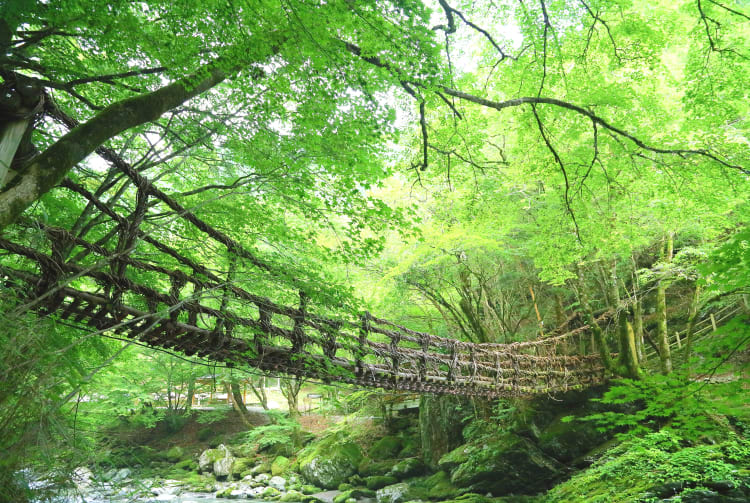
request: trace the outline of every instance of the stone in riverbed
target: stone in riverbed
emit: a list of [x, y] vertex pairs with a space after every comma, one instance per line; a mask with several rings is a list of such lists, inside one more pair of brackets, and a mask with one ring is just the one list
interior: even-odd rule
[[286, 481], [283, 477], [277, 476], [273, 476], [268, 482], [268, 486], [276, 489], [280, 491], [284, 490], [286, 486]]
[[334, 489], [357, 472], [357, 468], [363, 457], [359, 447], [352, 442], [348, 442], [336, 435], [332, 435], [300, 455], [300, 471], [308, 482], [327, 489]]
[[277, 456], [274, 460], [270, 467], [272, 475], [277, 476], [282, 474], [290, 467], [291, 461], [287, 458], [283, 456]]
[[409, 500], [409, 486], [405, 483], [399, 483], [384, 487], [376, 492], [377, 503], [403, 503]]

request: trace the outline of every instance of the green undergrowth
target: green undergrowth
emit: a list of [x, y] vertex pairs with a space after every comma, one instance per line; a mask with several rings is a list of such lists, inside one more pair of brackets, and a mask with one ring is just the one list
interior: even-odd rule
[[683, 441], [675, 431], [667, 429], [626, 441], [610, 450], [589, 468], [549, 491], [543, 501], [548, 502], [627, 502], [656, 500], [651, 490], [663, 484], [677, 481], [697, 488], [709, 482], [725, 481], [737, 486], [747, 484], [750, 466], [750, 442], [736, 437], [718, 444], [685, 446]]

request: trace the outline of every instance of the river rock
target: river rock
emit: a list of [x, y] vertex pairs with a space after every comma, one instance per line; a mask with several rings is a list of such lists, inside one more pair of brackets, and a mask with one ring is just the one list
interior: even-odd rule
[[392, 485], [398, 483], [398, 479], [394, 477], [390, 476], [371, 476], [364, 479], [365, 485], [368, 489], [373, 490], [377, 490], [387, 486]]
[[93, 478], [93, 474], [89, 468], [83, 467], [79, 467], [74, 470], [72, 474], [72, 480], [78, 489], [83, 491], [91, 487]]
[[408, 500], [409, 490], [408, 484], [404, 483], [400, 483], [396, 484], [390, 485], [380, 489], [376, 492], [377, 503], [402, 503]]
[[219, 451], [217, 458], [214, 462], [213, 467], [213, 472], [217, 480], [228, 478], [232, 473], [232, 467], [234, 463], [234, 458], [227, 447], [222, 444], [215, 450]]
[[287, 481], [283, 477], [277, 476], [273, 476], [268, 482], [268, 486], [280, 490], [278, 491], [282, 491], [285, 489]]
[[271, 465], [271, 471], [272, 475], [277, 476], [282, 474], [290, 467], [291, 461], [287, 457], [281, 456], [277, 456], [274, 460]]
[[300, 468], [301, 473], [309, 483], [328, 489], [335, 489], [357, 472], [357, 468], [363, 457], [359, 448], [356, 444], [349, 442], [337, 435], [331, 435], [310, 449], [302, 453], [299, 458]]
[[259, 473], [254, 477], [254, 481], [258, 483], [265, 484], [269, 481], [271, 477], [266, 473]]
[[[467, 488], [479, 493], [489, 492], [496, 496], [500, 496], [512, 493], [517, 494], [535, 493], [549, 487], [554, 479], [560, 474], [562, 467], [558, 462], [544, 454], [538, 447], [528, 440], [511, 434], [500, 435], [490, 443], [472, 444], [466, 448], [466, 460], [456, 468], [451, 477], [451, 482], [458, 487]], [[531, 485], [528, 481], [535, 481]]]
[[421, 475], [426, 471], [426, 467], [422, 460], [415, 458], [409, 458], [401, 461], [394, 465], [389, 474], [390, 476], [398, 478], [400, 480]]
[[301, 492], [292, 490], [282, 495], [280, 499], [281, 503], [287, 503], [300, 502], [304, 501], [309, 498]]

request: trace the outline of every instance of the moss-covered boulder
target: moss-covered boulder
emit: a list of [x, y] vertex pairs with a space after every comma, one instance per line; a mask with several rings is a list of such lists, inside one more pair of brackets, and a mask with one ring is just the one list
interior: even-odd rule
[[198, 465], [199, 472], [209, 472], [213, 471], [216, 462], [228, 457], [232, 457], [229, 451], [223, 444], [214, 449], [207, 449], [199, 456]]
[[469, 460], [470, 446], [466, 445], [462, 445], [458, 447], [442, 456], [437, 463], [440, 470], [451, 472], [455, 470], [459, 466]]
[[185, 457], [185, 452], [183, 448], [179, 446], [173, 446], [165, 452], [163, 454], [161, 457], [167, 461], [175, 463], [181, 460]]
[[377, 490], [387, 486], [395, 484], [399, 481], [396, 477], [388, 476], [377, 475], [375, 476], [366, 477], [364, 480], [366, 487], [371, 490]]
[[482, 493], [489, 492], [497, 496], [509, 494], [533, 494], [550, 487], [552, 481], [559, 476], [563, 467], [555, 460], [547, 456], [534, 444], [528, 440], [511, 434], [506, 434], [500, 436], [491, 443], [470, 445], [465, 453], [468, 458], [454, 470], [451, 477], [451, 482], [458, 487]]
[[[569, 415], [561, 414], [550, 424], [541, 431], [536, 443], [544, 453], [564, 463], [569, 463], [607, 441], [612, 435], [608, 433], [600, 432], [592, 422], [586, 422], [564, 419]], [[578, 416], [570, 416], [574, 418]]]
[[336, 489], [342, 483], [357, 472], [357, 468], [363, 458], [360, 448], [355, 444], [346, 440], [342, 435], [334, 434], [302, 451], [299, 456], [300, 470], [302, 474], [309, 483], [328, 489]]
[[361, 476], [366, 477], [388, 474], [397, 462], [396, 460], [389, 460], [374, 462], [368, 459], [364, 459], [358, 466], [358, 472]]
[[277, 456], [274, 460], [271, 465], [271, 475], [276, 476], [281, 475], [286, 472], [292, 462], [286, 457], [282, 456]]
[[281, 491], [273, 487], [266, 487], [260, 495], [261, 498], [266, 499], [271, 499], [279, 497], [281, 495]]
[[249, 473], [255, 463], [254, 459], [246, 458], [235, 458], [232, 467], [231, 471], [235, 478], [242, 478], [242, 474]]
[[393, 466], [389, 473], [389, 475], [397, 478], [401, 480], [422, 475], [426, 472], [427, 468], [422, 460], [417, 458], [409, 458], [398, 462], [397, 464]]
[[282, 495], [279, 501], [283, 503], [287, 503], [302, 502], [308, 498], [302, 493], [294, 490], [290, 490]]
[[387, 436], [380, 439], [372, 445], [368, 452], [369, 457], [374, 460], [379, 461], [397, 457], [403, 447], [403, 443], [401, 438], [394, 436]]
[[487, 497], [480, 494], [472, 493], [467, 493], [451, 500], [442, 502], [443, 503], [491, 503], [494, 501]]
[[376, 495], [375, 491], [367, 489], [358, 488], [354, 488], [343, 492], [334, 498], [333, 503], [345, 503], [348, 499], [352, 498], [356, 500], [367, 498], [374, 498]]
[[457, 497], [461, 491], [451, 482], [450, 475], [443, 471], [439, 471], [426, 479], [420, 483], [420, 486], [425, 488], [429, 499], [440, 500]]
[[306, 495], [310, 495], [315, 494], [321, 492], [321, 489], [313, 485], [307, 484], [301, 486], [301, 492]]
[[192, 459], [185, 459], [178, 462], [173, 466], [177, 469], [188, 471], [196, 471], [198, 467], [198, 463]]

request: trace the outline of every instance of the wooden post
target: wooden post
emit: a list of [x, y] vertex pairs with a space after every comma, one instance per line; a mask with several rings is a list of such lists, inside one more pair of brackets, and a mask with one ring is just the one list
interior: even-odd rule
[[678, 349], [681, 349], [682, 347], [679, 331], [676, 331], [675, 334], [676, 341]]
[[713, 313], [710, 314], [710, 319], [713, 331], [715, 331], [717, 330], [717, 326], [715, 317]]

